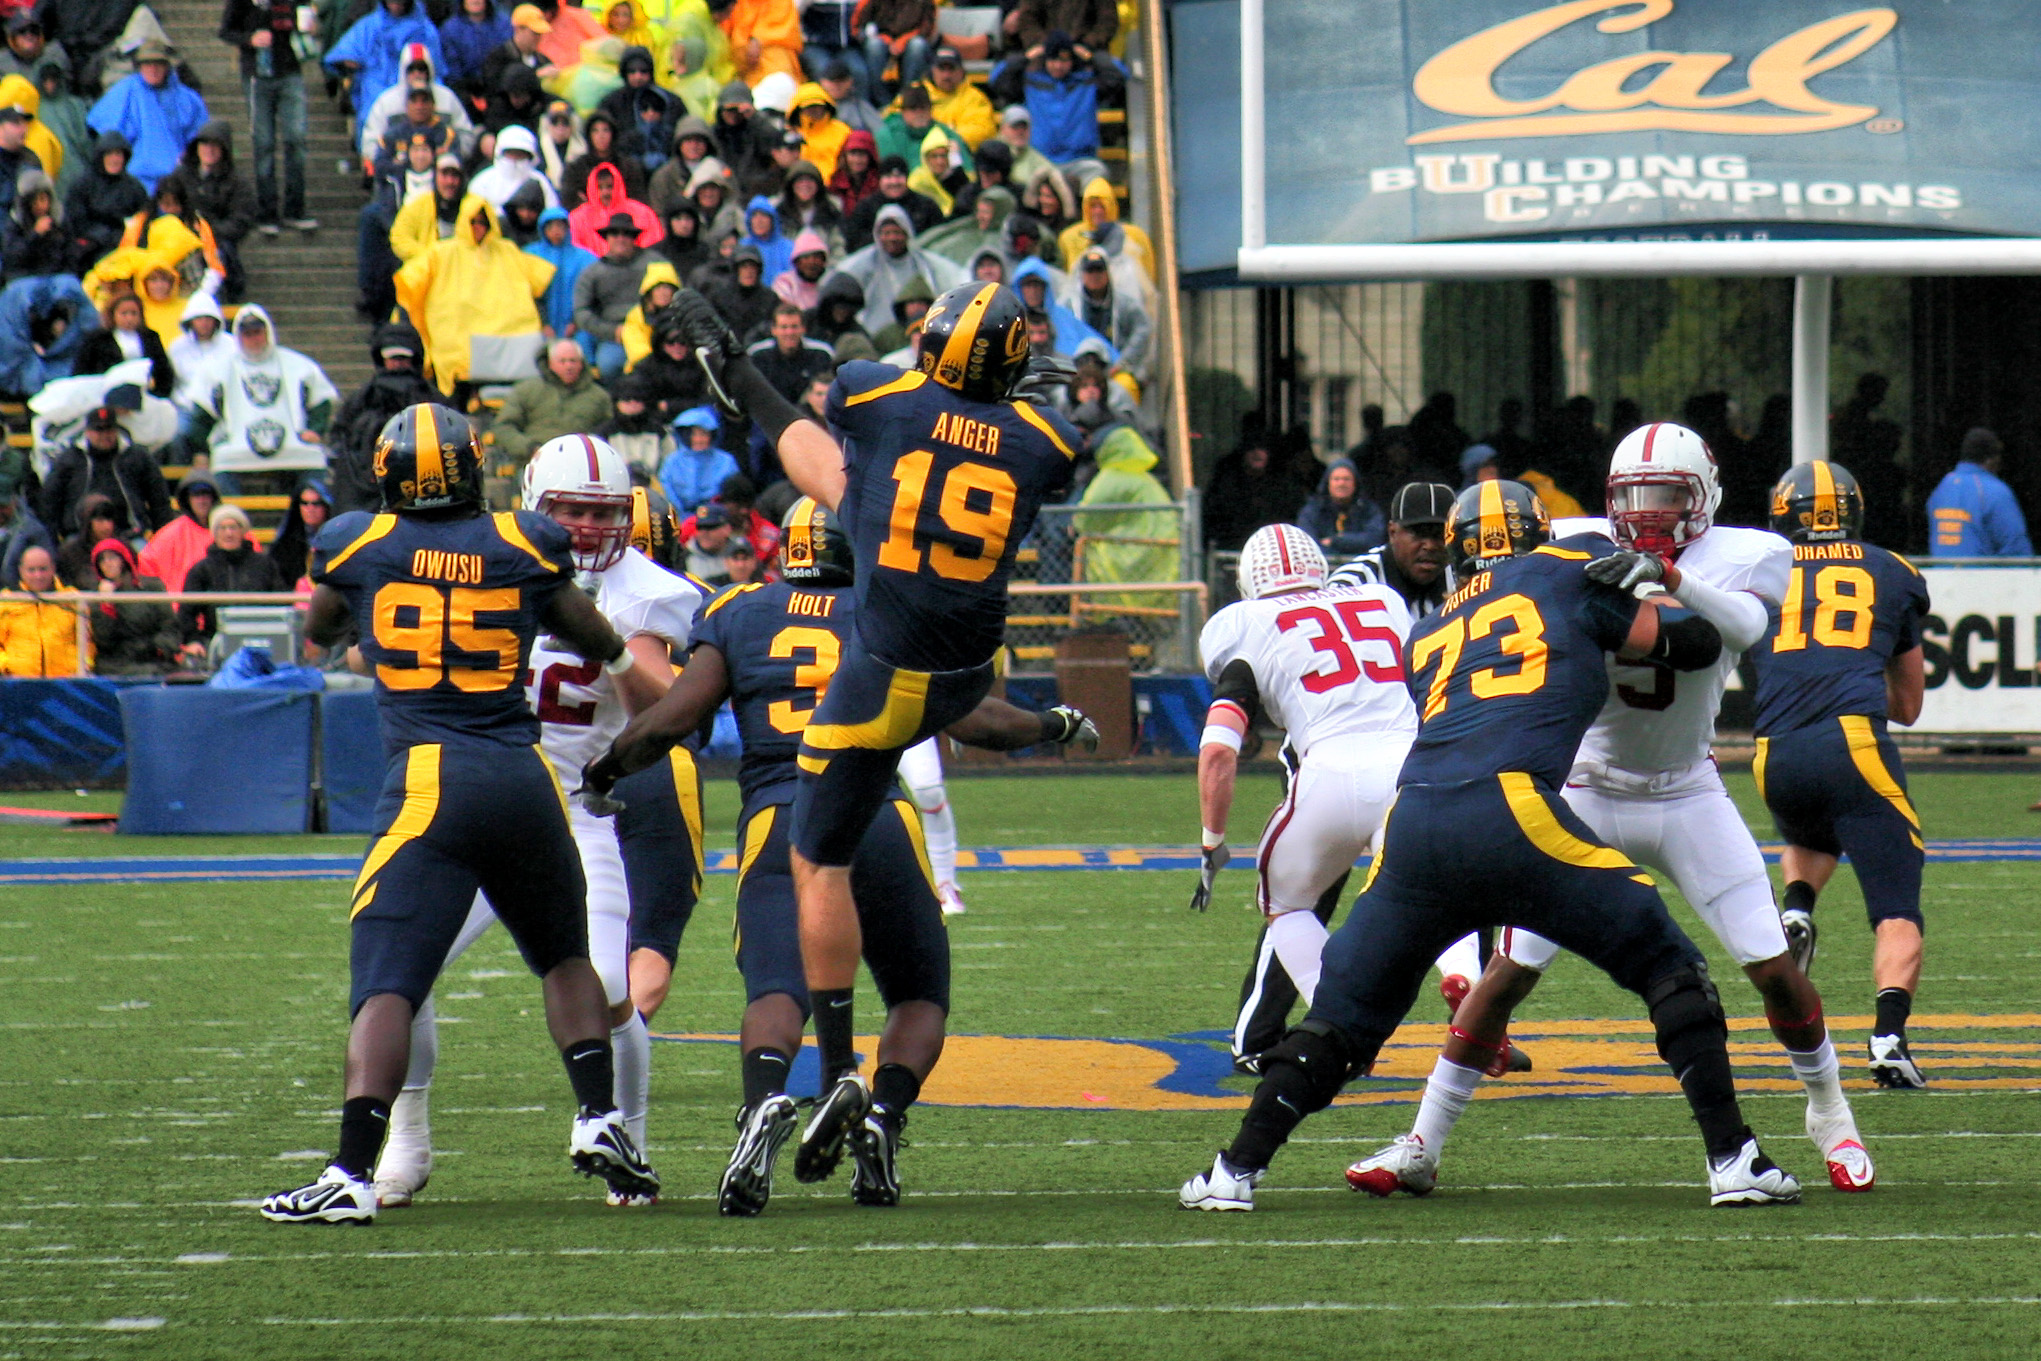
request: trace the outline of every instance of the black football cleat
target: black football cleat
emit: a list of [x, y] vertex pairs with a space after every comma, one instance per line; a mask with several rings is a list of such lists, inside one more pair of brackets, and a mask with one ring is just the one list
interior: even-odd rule
[[795, 1174], [803, 1184], [824, 1181], [832, 1175], [842, 1160], [850, 1134], [872, 1110], [871, 1091], [861, 1073], [849, 1072], [842, 1074], [818, 1101], [800, 1138], [796, 1153]]

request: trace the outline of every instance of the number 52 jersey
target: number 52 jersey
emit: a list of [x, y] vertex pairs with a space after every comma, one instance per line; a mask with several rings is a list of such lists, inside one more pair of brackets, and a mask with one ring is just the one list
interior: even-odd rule
[[1233, 603], [1210, 618], [1200, 637], [1200, 653], [1209, 679], [1216, 684], [1230, 663], [1244, 662], [1252, 672], [1261, 707], [1272, 722], [1284, 728], [1299, 758], [1348, 737], [1397, 736], [1406, 742], [1417, 730], [1416, 712], [1405, 682], [1403, 644], [1413, 625], [1404, 600], [1390, 588], [1374, 585], [1282, 595]]
[[1063, 418], [1022, 401], [983, 402], [967, 400], [923, 374], [858, 360], [842, 367], [828, 395], [827, 418], [843, 446], [848, 485], [838, 513], [853, 543], [857, 565], [857, 630], [869, 653], [896, 668], [934, 672], [968, 669], [991, 659], [1003, 637], [1007, 606], [1006, 586], [1018, 548], [1032, 527], [1041, 502], [1068, 486], [1081, 438]]

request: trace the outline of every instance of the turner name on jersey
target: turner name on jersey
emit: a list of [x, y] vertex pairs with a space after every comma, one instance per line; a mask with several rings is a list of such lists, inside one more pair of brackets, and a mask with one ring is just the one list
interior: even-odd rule
[[[597, 663], [560, 648], [550, 636], [542, 636], [533, 648], [527, 679], [527, 698], [542, 725], [541, 749], [563, 778], [575, 776], [590, 761], [601, 755], [628, 720], [614, 679]], [[596, 607], [625, 640], [641, 635], [657, 636], [672, 649], [685, 650], [704, 595], [686, 580], [660, 568], [636, 549], [629, 549], [615, 565], [597, 576]]]
[[[1678, 673], [1662, 663], [1609, 660], [1610, 694], [1601, 712], [1581, 743], [1572, 780], [1593, 784], [1597, 770], [1660, 772], [1688, 768], [1710, 756], [1721, 699], [1742, 655], [1725, 648], [1716, 664], [1705, 671]], [[1781, 536], [1761, 530], [1716, 525], [1679, 554], [1678, 569], [1725, 592], [1751, 592], [1774, 608], [1787, 591], [1793, 560], [1792, 545]], [[1609, 534], [1606, 520], [1576, 519], [1555, 523], [1554, 537], [1583, 533]]]
[[1230, 663], [1243, 660], [1253, 673], [1262, 708], [1271, 722], [1286, 730], [1292, 748], [1302, 757], [1329, 740], [1354, 736], [1397, 735], [1407, 740], [1417, 729], [1415, 710], [1404, 683], [1403, 644], [1412, 626], [1409, 611], [1399, 594], [1384, 586], [1362, 586], [1346, 589], [1328, 589], [1235, 602], [1212, 617], [1200, 637], [1200, 650], [1208, 678], [1215, 682]]

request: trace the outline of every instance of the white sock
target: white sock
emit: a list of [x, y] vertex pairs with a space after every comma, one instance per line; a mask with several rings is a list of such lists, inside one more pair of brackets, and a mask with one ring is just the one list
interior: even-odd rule
[[641, 1016], [634, 1011], [625, 1023], [612, 1029], [614, 1076], [613, 1096], [634, 1142], [644, 1151], [650, 1080], [650, 1044], [648, 1031]]
[[1483, 1077], [1482, 1072], [1453, 1063], [1442, 1055], [1437, 1060], [1428, 1081], [1413, 1130], [1422, 1139], [1426, 1149], [1436, 1157], [1441, 1153], [1448, 1136], [1469, 1103]]
[[1307, 1008], [1311, 1004], [1320, 973], [1322, 952], [1329, 932], [1310, 910], [1280, 913], [1271, 920], [1268, 929], [1268, 939]]
[[1806, 1089], [1811, 1109], [1818, 1113], [1829, 1114], [1848, 1105], [1841, 1086], [1838, 1056], [1831, 1038], [1825, 1037], [1819, 1047], [1811, 1051], [1786, 1050], [1793, 1072]]
[[[953, 810], [939, 785], [930, 793], [936, 806], [932, 809], [923, 804], [921, 810], [924, 839], [934, 877], [939, 885], [956, 882], [957, 832]], [[918, 800], [923, 791], [917, 791]]]
[[1479, 935], [1471, 932], [1450, 946], [1437, 958], [1437, 966], [1442, 976], [1448, 977], [1456, 974], [1465, 977], [1470, 984], [1479, 980], [1483, 971], [1479, 951]]
[[[411, 1028], [409, 1062], [403, 1086], [406, 1090], [429, 1088], [433, 1080], [438, 1054], [438, 1043], [435, 1006], [432, 998], [428, 996], [424, 1003], [415, 1013]], [[394, 1109], [391, 1130], [396, 1130]]]
[[386, 1137], [386, 1148], [400, 1145], [406, 1148], [430, 1145], [429, 1087], [404, 1087], [391, 1108]]

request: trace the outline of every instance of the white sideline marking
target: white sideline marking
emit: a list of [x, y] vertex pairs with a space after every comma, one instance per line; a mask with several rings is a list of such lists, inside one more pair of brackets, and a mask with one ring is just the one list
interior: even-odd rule
[[[1573, 1301], [1432, 1303], [1310, 1301], [1290, 1304], [1188, 1304], [1015, 1307], [967, 1306], [948, 1308], [867, 1310], [618, 1312], [565, 1315], [521, 1314], [363, 1318], [264, 1318], [265, 1325], [296, 1327], [367, 1327], [519, 1324], [560, 1325], [626, 1322], [822, 1322], [865, 1319], [1004, 1318], [1187, 1315], [1249, 1315], [1447, 1311], [1472, 1312], [1541, 1312], [1610, 1309], [1720, 1309], [1720, 1301], [1586, 1299]], [[1772, 1308], [1840, 1307], [1992, 1306], [2041, 1304], [2041, 1296], [1922, 1297], [1786, 1298], [1749, 1303]]]
[[13, 1330], [138, 1332], [159, 1329], [165, 1326], [166, 1320], [160, 1317], [118, 1317], [99, 1322], [15, 1321], [0, 1320], [0, 1329]]

